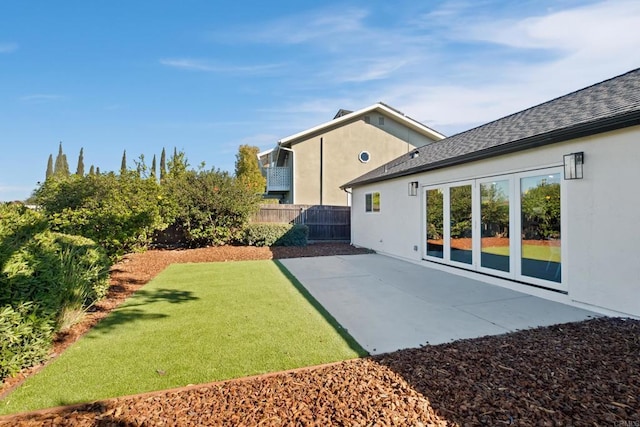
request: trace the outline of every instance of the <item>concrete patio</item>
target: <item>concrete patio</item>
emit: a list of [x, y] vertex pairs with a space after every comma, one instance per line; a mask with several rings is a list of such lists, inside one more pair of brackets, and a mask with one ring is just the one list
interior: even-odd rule
[[535, 327], [584, 320], [599, 316], [599, 314], [556, 302], [378, 254], [283, 259], [279, 260], [304, 286], [369, 353], [378, 354], [428, 344], [438, 344], [460, 339], [500, 334]]

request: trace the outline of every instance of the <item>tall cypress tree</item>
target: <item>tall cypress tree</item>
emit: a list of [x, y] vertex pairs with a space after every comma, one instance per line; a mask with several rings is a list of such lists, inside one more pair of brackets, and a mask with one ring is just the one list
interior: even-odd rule
[[150, 177], [151, 177], [155, 179], [156, 177], [156, 157], [154, 153], [152, 160], [150, 175]]
[[59, 148], [58, 153], [55, 160], [55, 164], [53, 172], [54, 172], [54, 175], [59, 175], [62, 173], [63, 167], [63, 154], [62, 143], [60, 142], [59, 144]]
[[95, 175], [95, 170], [94, 165], [91, 165], [89, 171], [89, 175], [91, 176]]
[[126, 150], [124, 150], [122, 158], [120, 172], [122, 175], [126, 173], [127, 169], [126, 154]]
[[80, 151], [77, 165], [76, 174], [76, 175], [80, 176], [84, 176], [85, 172], [84, 171], [84, 165], [83, 152], [83, 148], [81, 148]]
[[96, 167], [96, 175], [100, 175], [100, 168], [98, 167]]
[[160, 178], [161, 182], [165, 177], [166, 173], [166, 154], [164, 146], [161, 153], [160, 162]]
[[46, 175], [45, 179], [49, 179], [54, 173], [53, 164], [53, 159], [52, 154], [50, 154], [48, 160], [47, 164]]

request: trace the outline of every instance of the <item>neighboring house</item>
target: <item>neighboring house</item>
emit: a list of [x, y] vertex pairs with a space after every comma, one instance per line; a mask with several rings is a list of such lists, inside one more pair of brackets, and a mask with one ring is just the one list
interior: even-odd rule
[[640, 68], [622, 75], [456, 135], [417, 150], [417, 155], [404, 155], [342, 186], [353, 190], [352, 221], [352, 244], [506, 287], [606, 313], [640, 316], [640, 125]]
[[340, 109], [333, 120], [280, 140], [275, 148], [259, 154], [259, 160], [267, 181], [266, 197], [279, 199], [282, 203], [316, 205], [350, 205], [350, 195], [341, 189], [340, 185], [361, 175], [401, 155], [444, 138], [441, 134], [382, 103], [378, 103], [354, 112]]

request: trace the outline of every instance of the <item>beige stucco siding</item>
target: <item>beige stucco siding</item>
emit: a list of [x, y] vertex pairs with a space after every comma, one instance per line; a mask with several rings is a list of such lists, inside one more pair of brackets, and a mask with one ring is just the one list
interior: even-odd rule
[[[563, 282], [567, 295], [542, 290], [525, 285], [448, 267], [457, 274], [463, 274], [532, 294], [540, 293], [554, 299], [565, 298], [567, 302], [640, 316], [640, 245], [640, 229], [638, 225], [640, 202], [637, 196], [640, 171], [636, 163], [640, 156], [640, 126], [578, 139], [520, 152], [364, 186], [354, 189], [352, 208], [352, 243], [394, 256], [420, 261], [424, 250], [423, 228], [424, 216], [423, 191], [416, 197], [407, 196], [408, 181], [418, 181], [421, 187], [431, 185], [560, 166], [564, 154], [583, 151], [585, 156], [584, 179], [563, 181], [562, 219], [562, 260]], [[364, 213], [364, 194], [373, 191], [381, 192], [381, 211], [377, 213]], [[433, 263], [421, 261], [433, 267]]]
[[[422, 145], [433, 141], [420, 135], [388, 117], [384, 118], [384, 125], [379, 125], [377, 114], [371, 114], [369, 124], [360, 119], [309, 137], [291, 145], [295, 154], [294, 177], [295, 204], [348, 205], [348, 195], [339, 187], [347, 182], [406, 153], [416, 145]], [[359, 162], [358, 156], [364, 150], [371, 155], [368, 163]], [[402, 133], [414, 144], [408, 143], [396, 136]], [[322, 198], [320, 194], [321, 188], [320, 180], [322, 176]], [[322, 162], [321, 160], [321, 138], [322, 140]], [[322, 174], [320, 170], [322, 164]]]

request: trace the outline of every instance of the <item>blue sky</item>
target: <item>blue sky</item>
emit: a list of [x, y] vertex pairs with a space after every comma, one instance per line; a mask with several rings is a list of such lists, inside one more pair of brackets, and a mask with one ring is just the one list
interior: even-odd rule
[[82, 146], [87, 170], [92, 163], [103, 171], [118, 170], [124, 149], [130, 164], [143, 153], [148, 164], [163, 148], [184, 150], [191, 165], [233, 171], [238, 145], [248, 144], [270, 149], [280, 139], [331, 119], [340, 108], [355, 110], [382, 101], [441, 132], [450, 135], [625, 72], [640, 66], [640, 3], [636, 1], [490, 1], [334, 1], [222, 2], [193, 0], [175, 1], [57, 1], [1, 0], [0, 11], [0, 201], [25, 199], [44, 177], [48, 155], [55, 155], [61, 140], [73, 172]]

